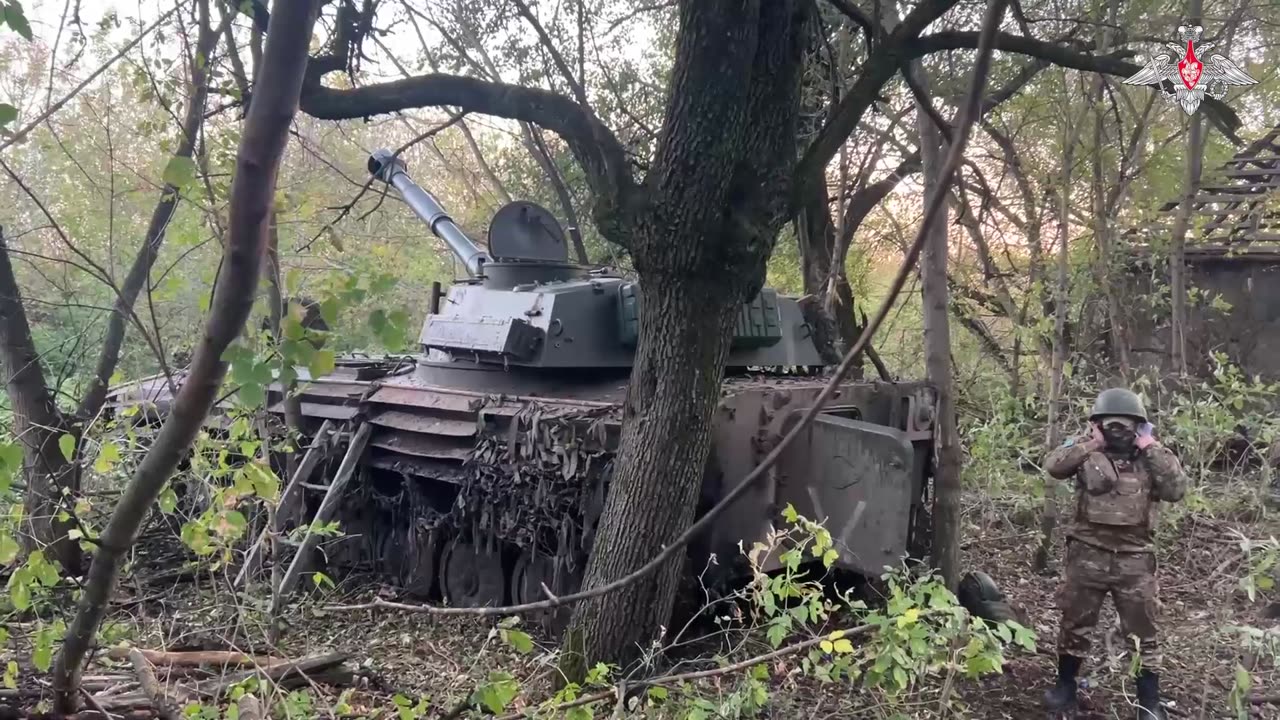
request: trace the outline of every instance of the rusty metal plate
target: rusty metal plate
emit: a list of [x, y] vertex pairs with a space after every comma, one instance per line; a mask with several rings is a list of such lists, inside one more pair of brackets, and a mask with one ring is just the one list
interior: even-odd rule
[[840, 553], [839, 564], [876, 577], [888, 566], [895, 566], [907, 551], [914, 483], [912, 479], [913, 447], [905, 432], [898, 429], [825, 414], [816, 417], [808, 436], [808, 446], [801, 451], [808, 457], [807, 473], [787, 478], [778, 486], [777, 506], [784, 507], [790, 502], [801, 515], [822, 522], [831, 534], [835, 547]]
[[471, 420], [457, 420], [396, 410], [381, 410], [370, 413], [368, 420], [371, 424], [414, 432], [455, 437], [473, 437], [477, 431], [475, 422]]
[[[341, 405], [303, 402], [300, 407], [303, 417], [315, 417], [338, 420], [348, 420], [355, 416], [358, 410], [357, 405]], [[269, 407], [269, 412], [276, 414], [284, 414], [284, 404], [282, 400]]]
[[482, 403], [482, 398], [469, 395], [462, 395], [440, 390], [400, 386], [382, 386], [369, 397], [368, 402], [372, 404], [396, 405], [463, 413], [474, 413]]
[[467, 459], [473, 446], [471, 442], [460, 444], [456, 441], [439, 436], [417, 435], [397, 430], [379, 429], [374, 431], [370, 444], [375, 447], [409, 455], [431, 458], [462, 461]]

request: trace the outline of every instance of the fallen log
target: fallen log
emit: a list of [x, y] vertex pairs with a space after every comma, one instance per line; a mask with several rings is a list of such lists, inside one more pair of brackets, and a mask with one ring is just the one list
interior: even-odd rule
[[157, 680], [150, 663], [139, 649], [133, 647], [128, 654], [136, 674], [143, 693], [151, 703], [152, 707], [163, 720], [178, 720], [179, 715], [171, 701]]
[[165, 651], [135, 648], [117, 647], [110, 650], [107, 655], [114, 659], [128, 659], [131, 652], [136, 651], [141, 653], [144, 658], [154, 666], [181, 666], [186, 667], [206, 665], [231, 666], [252, 665], [262, 667], [268, 667], [289, 663], [288, 659], [269, 656], [255, 656], [233, 651]]
[[287, 687], [305, 685], [317, 680], [328, 671], [335, 669], [347, 660], [349, 656], [344, 653], [328, 653], [268, 667], [256, 668], [231, 675], [208, 687], [201, 690], [202, 694], [216, 698], [220, 697], [236, 685], [251, 677], [257, 677]]

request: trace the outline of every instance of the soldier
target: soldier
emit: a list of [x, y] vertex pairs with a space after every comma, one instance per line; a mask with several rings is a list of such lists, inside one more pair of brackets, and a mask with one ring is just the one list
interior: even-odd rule
[[1166, 719], [1159, 697], [1159, 662], [1156, 621], [1157, 608], [1153, 530], [1157, 501], [1177, 502], [1184, 496], [1186, 479], [1177, 457], [1155, 439], [1140, 397], [1127, 389], [1114, 388], [1103, 391], [1096, 399], [1090, 418], [1090, 436], [1069, 439], [1046, 458], [1046, 471], [1056, 479], [1076, 478], [1075, 520], [1068, 530], [1064, 562], [1064, 580], [1058, 600], [1062, 615], [1058, 645], [1058, 684], [1045, 694], [1050, 709], [1060, 712], [1075, 707], [1077, 690], [1076, 675], [1090, 646], [1089, 631], [1096, 624], [1105, 595], [1111, 593], [1125, 636], [1137, 636], [1141, 663], [1136, 682], [1139, 720]]

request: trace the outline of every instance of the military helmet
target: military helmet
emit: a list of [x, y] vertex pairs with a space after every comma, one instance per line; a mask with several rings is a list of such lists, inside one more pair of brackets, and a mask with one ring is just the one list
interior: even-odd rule
[[1096, 399], [1090, 417], [1092, 421], [1100, 417], [1115, 415], [1134, 417], [1145, 423], [1148, 419], [1142, 400], [1135, 392], [1122, 388], [1111, 388], [1101, 392]]

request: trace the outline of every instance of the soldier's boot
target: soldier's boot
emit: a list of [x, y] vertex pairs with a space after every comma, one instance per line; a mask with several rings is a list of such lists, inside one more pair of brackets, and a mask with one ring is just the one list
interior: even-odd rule
[[1076, 676], [1082, 664], [1082, 659], [1073, 655], [1059, 654], [1058, 659], [1058, 679], [1056, 685], [1045, 694], [1045, 699], [1049, 709], [1055, 712], [1060, 712], [1075, 708], [1077, 702], [1077, 685]]
[[1167, 714], [1160, 702], [1159, 681], [1159, 674], [1143, 669], [1137, 676], [1136, 685], [1138, 704], [1138, 711], [1137, 716], [1138, 720], [1167, 720]]

